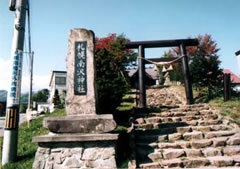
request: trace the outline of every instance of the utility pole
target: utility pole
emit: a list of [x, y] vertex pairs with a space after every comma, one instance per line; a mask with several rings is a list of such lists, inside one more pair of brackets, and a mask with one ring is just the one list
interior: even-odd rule
[[34, 52], [31, 52], [29, 56], [30, 68], [30, 81], [29, 92], [28, 103], [28, 107], [26, 113], [26, 117], [28, 125], [28, 129], [30, 126], [30, 122], [32, 119], [32, 84], [33, 68], [33, 60]]
[[20, 98], [21, 90], [22, 68], [23, 53], [24, 41], [25, 23], [26, 17], [26, 13], [28, 0], [10, 0], [10, 5], [14, 4], [17, 6], [10, 6], [9, 9], [15, 11], [14, 29], [12, 47], [11, 57], [12, 61], [12, 71], [10, 88], [8, 92], [6, 115], [4, 134], [3, 147], [2, 156], [2, 165], [12, 162], [16, 160], [17, 153], [18, 135], [19, 116]]
[[27, 9], [28, 26], [28, 40], [29, 54], [30, 70], [29, 69], [30, 73], [30, 84], [29, 91], [28, 106], [27, 111], [28, 115], [32, 116], [31, 115], [32, 107], [32, 84], [33, 68], [33, 58], [34, 52], [32, 52], [31, 45], [31, 37], [30, 22], [30, 3], [28, 0], [27, 7], [28, 11]]
[[32, 83], [33, 69], [33, 57], [34, 59], [33, 55], [34, 57], [34, 52], [31, 52], [30, 55], [30, 61], [29, 59], [30, 63], [30, 86], [29, 91], [28, 106], [28, 111], [31, 111], [32, 109]]

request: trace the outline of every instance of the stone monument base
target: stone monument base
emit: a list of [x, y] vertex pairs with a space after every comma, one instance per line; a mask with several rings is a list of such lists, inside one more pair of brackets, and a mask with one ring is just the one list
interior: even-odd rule
[[118, 138], [118, 134], [111, 134], [106, 134], [51, 134], [37, 137], [33, 138], [33, 142], [37, 142], [39, 145], [35, 156], [35, 160], [33, 165], [33, 169], [68, 169], [72, 168], [77, 169], [89, 168], [108, 169], [112, 169], [117, 168], [115, 157], [116, 152], [115, 149], [116, 145], [116, 141]]
[[57, 133], [104, 133], [113, 131], [116, 127], [117, 126], [112, 114], [97, 115], [95, 114], [89, 115], [85, 114], [87, 115], [70, 116], [56, 117], [52, 117], [44, 118], [43, 126], [49, 130], [50, 132]]

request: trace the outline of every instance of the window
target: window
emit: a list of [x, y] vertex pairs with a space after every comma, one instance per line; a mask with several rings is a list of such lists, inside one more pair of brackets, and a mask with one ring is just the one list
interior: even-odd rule
[[66, 85], [66, 77], [56, 77], [56, 85]]

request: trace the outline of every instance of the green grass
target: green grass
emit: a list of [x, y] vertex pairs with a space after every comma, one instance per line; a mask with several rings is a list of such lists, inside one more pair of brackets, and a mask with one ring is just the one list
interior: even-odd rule
[[42, 117], [40, 117], [32, 121], [30, 125], [30, 128], [27, 127], [27, 122], [22, 123], [19, 128], [18, 145], [18, 152], [17, 161], [13, 163], [10, 163], [4, 166], [3, 169], [31, 169], [34, 161], [35, 153], [37, 149], [38, 146], [37, 143], [32, 143], [32, 138], [36, 136], [43, 135], [48, 133], [48, 130], [43, 128], [42, 125], [43, 119], [46, 117], [62, 116], [66, 115], [65, 110], [62, 109], [56, 110], [54, 113], [48, 114]]
[[133, 94], [128, 94], [123, 97], [121, 105], [118, 107], [117, 108], [118, 111], [128, 111], [132, 109], [135, 105], [135, 101], [134, 96]]
[[[128, 122], [129, 119], [128, 119], [131, 112], [133, 108], [134, 107], [136, 106], [135, 101], [135, 95], [136, 95], [134, 90], [133, 90], [128, 93], [122, 98], [122, 102], [120, 106], [117, 109], [117, 117], [116, 121], [118, 124], [117, 128], [112, 132], [120, 134], [127, 133], [129, 123]], [[124, 157], [117, 159], [117, 168], [119, 169], [123, 169], [128, 168], [129, 157], [124, 156]], [[121, 149], [127, 148], [124, 145], [122, 148], [120, 144]], [[129, 143], [123, 143], [127, 145]], [[129, 153], [128, 156], [130, 155]]]
[[127, 132], [128, 128], [126, 126], [118, 125], [116, 129], [113, 131], [116, 133]]
[[217, 98], [212, 100], [208, 103], [211, 105], [217, 108], [223, 116], [227, 116], [231, 118], [231, 121], [239, 125], [240, 125], [240, 99], [236, 98], [234, 98], [228, 101], [224, 102], [223, 99], [224, 98]]

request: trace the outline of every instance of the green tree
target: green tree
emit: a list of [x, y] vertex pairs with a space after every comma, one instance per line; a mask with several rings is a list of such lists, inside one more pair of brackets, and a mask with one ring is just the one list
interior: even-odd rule
[[25, 113], [27, 109], [28, 101], [28, 99], [29, 93], [22, 93], [20, 99], [20, 110], [19, 108], [20, 113]]
[[182, 82], [182, 84], [184, 80], [183, 79], [183, 75], [182, 64], [181, 60], [177, 62], [178, 63], [173, 64], [173, 69], [170, 73], [170, 77], [171, 81], [175, 81]]
[[43, 90], [39, 90], [37, 93], [33, 94], [33, 101], [38, 102], [47, 102], [49, 95], [49, 90], [47, 89], [41, 89]]
[[54, 105], [54, 107], [58, 108], [62, 108], [63, 107], [61, 103], [61, 100], [59, 95], [59, 91], [56, 89], [54, 93], [53, 101]]
[[29, 93], [22, 93], [20, 99], [21, 103], [23, 103], [27, 104], [28, 102]]
[[129, 40], [123, 35], [116, 36], [116, 34], [112, 34], [108, 36], [103, 38], [96, 38], [96, 46], [95, 55], [96, 59], [97, 77], [96, 81], [97, 87], [98, 105], [98, 109], [99, 113], [113, 113], [116, 108], [120, 105], [123, 96], [129, 88], [128, 77], [126, 73], [125, 68], [136, 60], [136, 54], [131, 50], [126, 50], [125, 45]]

